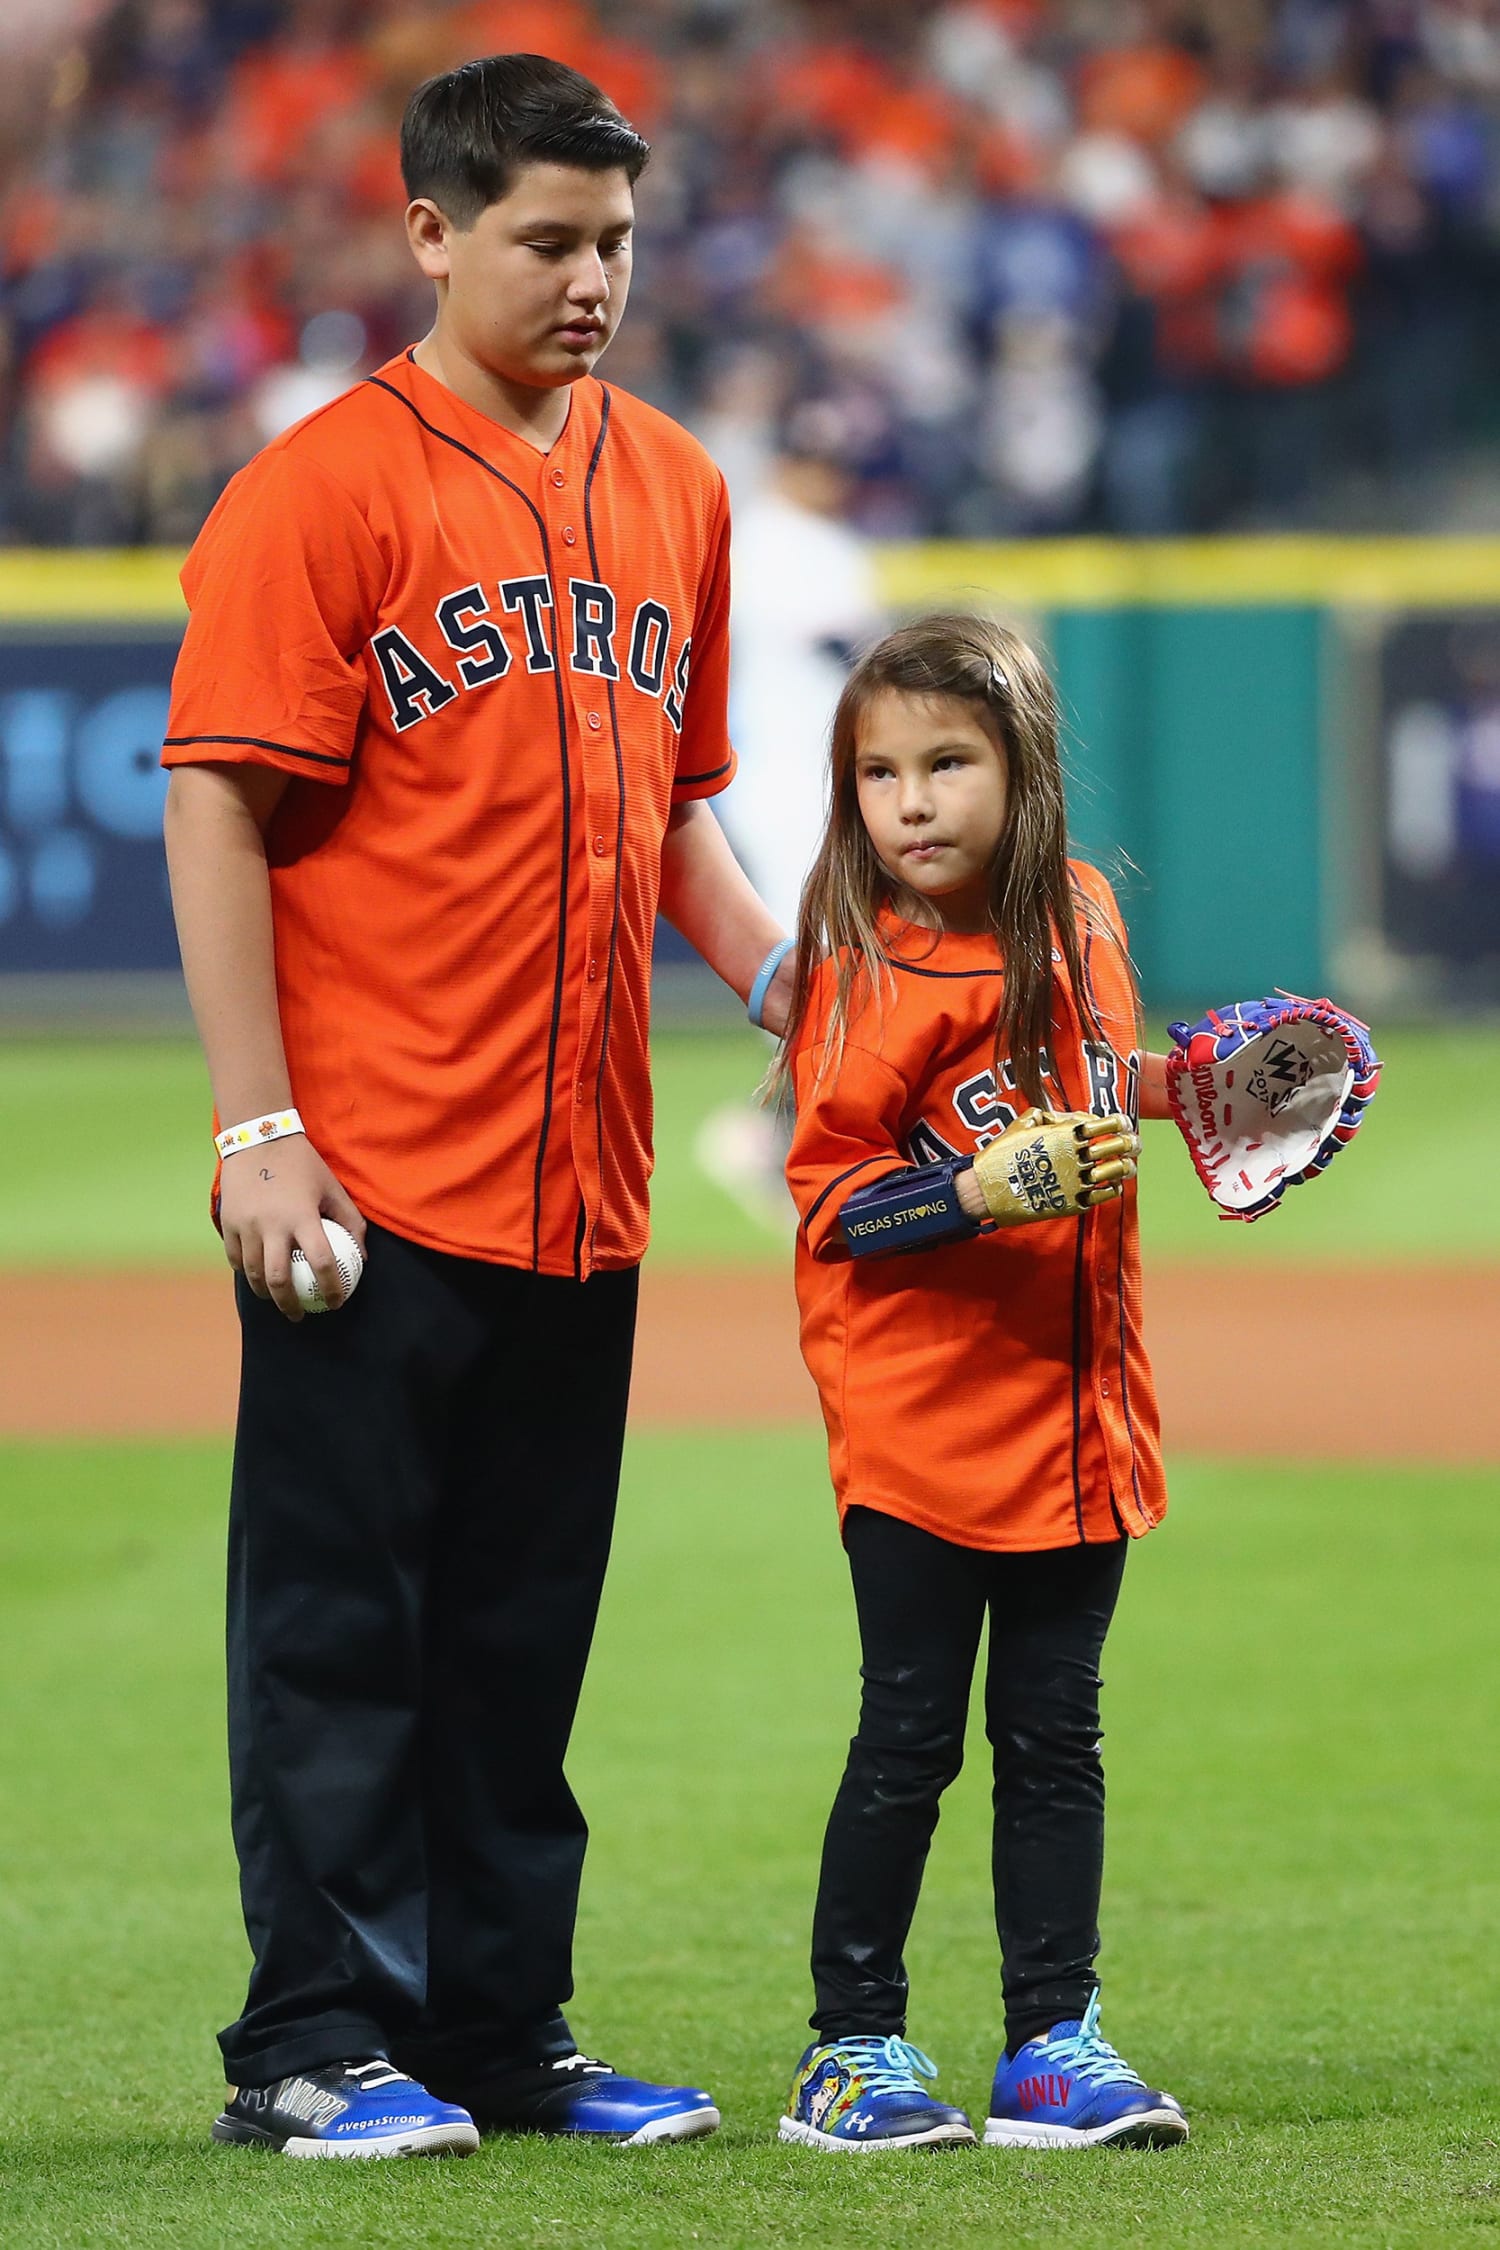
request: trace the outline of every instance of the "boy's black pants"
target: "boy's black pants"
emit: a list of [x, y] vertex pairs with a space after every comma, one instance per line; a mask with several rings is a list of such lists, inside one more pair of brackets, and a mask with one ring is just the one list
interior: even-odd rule
[[637, 1287], [635, 1269], [571, 1281], [445, 1256], [373, 1227], [361, 1286], [344, 1309], [294, 1325], [238, 1283], [244, 1355], [231, 1504], [228, 1653], [233, 1828], [254, 1965], [244, 2015], [220, 2036], [229, 2081], [249, 2085], [375, 2051], [443, 2078], [573, 2051], [561, 2006], [571, 1994], [571, 1939], [587, 1828], [562, 1771], [610, 1546], [629, 1382]]
[[905, 2033], [908, 1984], [902, 1956], [943, 1791], [960, 1770], [972, 1679], [982, 1624], [989, 1613], [985, 1724], [994, 1756], [994, 1894], [1002, 1958], [1007, 2044], [1012, 2050], [1063, 2020], [1082, 2016], [1093, 1988], [1103, 1856], [1104, 1785], [1099, 1753], [1099, 1661], [1123, 1574], [1127, 1541], [1029, 1553], [994, 1553], [964, 1548], [890, 1516], [857, 1507], [847, 1511], [844, 1531], [861, 1633], [863, 1692], [859, 1726], [827, 1828], [813, 1931], [814, 2028], [822, 2038]]

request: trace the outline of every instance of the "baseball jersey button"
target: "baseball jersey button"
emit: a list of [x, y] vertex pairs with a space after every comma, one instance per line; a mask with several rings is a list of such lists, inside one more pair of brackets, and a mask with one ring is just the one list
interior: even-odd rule
[[554, 487], [561, 488], [565, 485], [565, 475], [559, 470], [555, 470], [551, 472], [551, 481]]
[[597, 961], [591, 959], [588, 964], [587, 971], [588, 981], [594, 981], [597, 979], [598, 968]]
[[606, 849], [606, 838], [602, 834], [594, 836], [593, 847], [596, 856], [604, 856]]
[[570, 547], [576, 544], [576, 532], [573, 527], [568, 526], [563, 529], [562, 536], [563, 542]]
[[591, 730], [599, 730], [603, 724], [599, 714], [591, 712], [587, 716], [587, 723]]

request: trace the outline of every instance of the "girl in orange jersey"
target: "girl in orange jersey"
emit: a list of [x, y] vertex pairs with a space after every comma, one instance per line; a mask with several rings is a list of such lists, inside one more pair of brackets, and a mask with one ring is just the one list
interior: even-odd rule
[[[904, 2038], [908, 1987], [902, 1955], [943, 1790], [959, 1770], [978, 1638], [989, 1614], [985, 1720], [995, 1762], [994, 1884], [1007, 2026], [984, 2137], [992, 2145], [1176, 2142], [1189, 2130], [1178, 2102], [1146, 2084], [1100, 2035], [1095, 1965], [1103, 1838], [1097, 1669], [1131, 1539], [1153, 1528], [1166, 1507], [1153, 1383], [1141, 1338], [1132, 1120], [1168, 1114], [1163, 1059], [1137, 1055], [1137, 999], [1118, 909], [1102, 875], [1068, 856], [1055, 693], [1037, 654], [991, 620], [959, 615], [924, 618], [882, 639], [852, 671], [832, 725], [831, 815], [802, 900], [797, 991], [777, 1073], [797, 1105], [787, 1176], [800, 1214], [796, 1268], [804, 1355], [820, 1391], [863, 1648], [861, 1719], [827, 1829], [814, 1922], [815, 2041], [799, 2063], [780, 2137], [829, 2150], [973, 2141], [968, 2117], [927, 2090], [935, 2068]], [[1010, 1190], [994, 1199], [985, 1184], [1009, 1165]]]

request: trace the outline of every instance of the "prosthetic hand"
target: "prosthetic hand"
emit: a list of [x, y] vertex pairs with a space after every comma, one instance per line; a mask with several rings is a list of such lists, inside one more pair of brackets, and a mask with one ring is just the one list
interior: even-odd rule
[[1118, 1115], [1097, 1118], [1078, 1113], [1053, 1114], [1034, 1108], [1021, 1116], [973, 1159], [951, 1158], [936, 1164], [900, 1169], [855, 1192], [841, 1208], [840, 1221], [846, 1247], [853, 1257], [885, 1256], [971, 1238], [987, 1225], [1006, 1227], [1075, 1215], [1121, 1195], [1125, 1181], [1135, 1176], [1139, 1142], [1127, 1119]]

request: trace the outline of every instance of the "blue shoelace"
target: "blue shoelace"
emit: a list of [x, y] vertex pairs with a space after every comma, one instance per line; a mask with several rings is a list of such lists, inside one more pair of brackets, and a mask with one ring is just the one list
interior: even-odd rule
[[1131, 2084], [1143, 2087], [1145, 2083], [1098, 2030], [1100, 1995], [1096, 1987], [1077, 2031], [1064, 2037], [1049, 2036], [1045, 2048], [1050, 2063], [1054, 2061], [1060, 2070], [1088, 2084]]
[[[837, 2041], [838, 2047], [859, 2049], [859, 2068], [866, 2093], [874, 2094], [925, 2092], [920, 2082], [922, 2078], [935, 2079], [938, 2067], [919, 2049], [904, 2039], [893, 2035], [882, 2039], [871, 2036]], [[867, 2060], [864, 2049], [875, 2049], [875, 2055]]]

